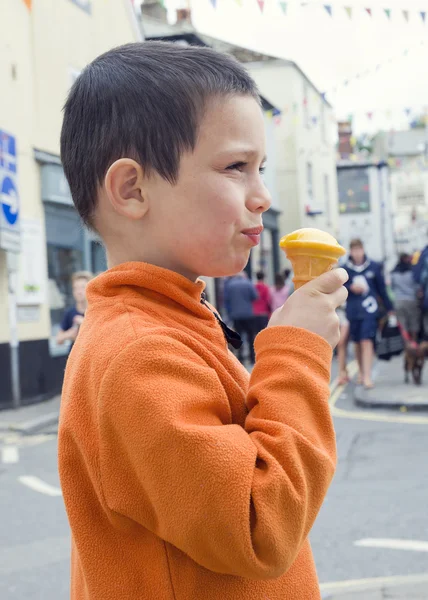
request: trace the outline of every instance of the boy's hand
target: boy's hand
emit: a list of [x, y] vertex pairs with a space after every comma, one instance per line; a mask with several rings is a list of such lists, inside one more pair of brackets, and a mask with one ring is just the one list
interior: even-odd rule
[[339, 268], [328, 272], [303, 286], [294, 293], [281, 308], [274, 312], [269, 322], [269, 327], [276, 326], [291, 326], [306, 329], [322, 337], [334, 348], [338, 343], [340, 336], [339, 318], [336, 313], [336, 309], [345, 303], [348, 293], [343, 286], [348, 279], [348, 273], [343, 269]]

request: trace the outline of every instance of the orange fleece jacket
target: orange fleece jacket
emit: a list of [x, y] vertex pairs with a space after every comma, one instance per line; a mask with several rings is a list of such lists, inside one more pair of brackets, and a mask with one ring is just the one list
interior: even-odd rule
[[99, 276], [88, 287], [89, 308], [67, 365], [61, 408], [59, 436], [59, 467], [64, 499], [72, 531], [71, 600], [319, 600], [320, 592], [308, 536], [333, 476], [336, 459], [335, 437], [328, 404], [331, 349], [323, 339], [302, 329], [279, 327], [267, 329], [256, 338], [257, 361], [251, 377], [228, 350], [223, 333], [213, 314], [199, 302], [204, 283], [193, 283], [175, 273], [142, 263], [126, 263]]

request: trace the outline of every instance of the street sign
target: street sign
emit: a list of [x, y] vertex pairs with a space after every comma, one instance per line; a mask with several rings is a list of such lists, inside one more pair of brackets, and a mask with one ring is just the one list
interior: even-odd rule
[[17, 164], [16, 141], [13, 136], [0, 130], [0, 249], [15, 253], [20, 251], [20, 205], [17, 182]]

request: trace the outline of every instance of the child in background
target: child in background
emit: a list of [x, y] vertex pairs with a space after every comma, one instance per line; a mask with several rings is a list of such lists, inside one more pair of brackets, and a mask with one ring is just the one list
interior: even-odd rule
[[256, 339], [256, 363], [251, 376], [229, 350], [221, 323], [201, 296], [204, 286], [198, 276], [225, 277], [241, 272], [260, 239], [263, 213], [270, 207], [270, 197], [261, 175], [265, 161], [264, 123], [257, 86], [234, 58], [204, 48], [149, 42], [116, 48], [95, 59], [75, 81], [66, 103], [61, 138], [61, 157], [76, 208], [84, 221], [101, 235], [107, 251], [109, 270], [88, 284], [88, 309], [66, 368], [59, 428], [59, 472], [72, 534], [71, 600], [260, 600], [320, 600], [320, 590], [308, 536], [332, 480], [336, 462], [335, 435], [328, 402], [332, 349], [340, 338], [336, 309], [346, 300], [346, 273], [338, 268], [303, 286], [272, 316], [268, 326]]
[[84, 317], [87, 305], [86, 292], [87, 285], [93, 277], [92, 273], [85, 271], [80, 271], [73, 274], [71, 279], [72, 283], [72, 291], [75, 304], [66, 310], [60, 325], [60, 329], [57, 335], [57, 342], [60, 346], [66, 341], [70, 341], [74, 343], [78, 333]]

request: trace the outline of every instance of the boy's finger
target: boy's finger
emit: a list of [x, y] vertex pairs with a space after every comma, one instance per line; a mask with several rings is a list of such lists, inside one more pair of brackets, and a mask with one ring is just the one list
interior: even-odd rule
[[318, 291], [324, 294], [330, 294], [334, 292], [344, 285], [348, 280], [348, 274], [345, 269], [341, 268], [337, 268], [325, 273], [311, 282], [310, 283], [311, 286]]
[[335, 308], [338, 308], [343, 305], [346, 301], [348, 297], [348, 291], [345, 287], [341, 286], [333, 295], [332, 293], [334, 305]]

